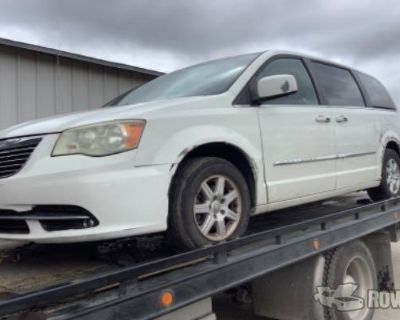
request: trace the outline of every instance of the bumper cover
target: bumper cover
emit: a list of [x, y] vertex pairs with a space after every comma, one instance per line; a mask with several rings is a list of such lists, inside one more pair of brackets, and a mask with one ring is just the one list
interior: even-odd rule
[[96, 226], [83, 229], [72, 229], [57, 231], [47, 231], [37, 219], [25, 219], [30, 231], [26, 234], [0, 233], [0, 239], [22, 240], [43, 243], [61, 243], [103, 240], [158, 232], [166, 230], [167, 226], [168, 204], [168, 190], [170, 178], [170, 164], [139, 167], [134, 167], [135, 151], [128, 152], [103, 158], [94, 158], [83, 156], [70, 156], [51, 158], [49, 154], [57, 135], [48, 135], [42, 142], [35, 151], [26, 166], [15, 176], [0, 180], [0, 210], [10, 210], [22, 214], [38, 206], [75, 206], [83, 208], [92, 214], [98, 222]]

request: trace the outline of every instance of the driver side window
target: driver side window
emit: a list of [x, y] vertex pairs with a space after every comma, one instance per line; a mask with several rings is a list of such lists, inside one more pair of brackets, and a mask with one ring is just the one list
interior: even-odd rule
[[298, 83], [298, 91], [290, 95], [286, 96], [269, 99], [262, 103], [267, 105], [269, 104], [280, 105], [284, 104], [291, 105], [318, 105], [318, 99], [311, 79], [303, 63], [300, 59], [292, 58], [280, 58], [268, 63], [262, 71], [257, 75], [257, 80], [267, 76], [286, 74], [293, 75], [296, 79]]

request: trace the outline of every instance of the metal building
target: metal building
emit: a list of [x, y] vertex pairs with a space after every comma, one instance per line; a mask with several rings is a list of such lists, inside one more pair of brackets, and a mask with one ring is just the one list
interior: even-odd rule
[[150, 80], [162, 74], [154, 71], [92, 58], [84, 56], [0, 38], [0, 129], [22, 122], [36, 118], [62, 113], [98, 108], [119, 94]]

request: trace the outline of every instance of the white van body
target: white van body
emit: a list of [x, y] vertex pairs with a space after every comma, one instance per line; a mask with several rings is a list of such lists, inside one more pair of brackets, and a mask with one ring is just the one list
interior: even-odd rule
[[[389, 148], [398, 151], [400, 143], [400, 118], [392, 103], [385, 105], [373, 105], [374, 97], [361, 82], [362, 73], [318, 59], [284, 51], [268, 51], [253, 56], [227, 90], [218, 94], [177, 97], [103, 108], [98, 110], [55, 116], [18, 125], [0, 132], [0, 238], [47, 243], [75, 242], [101, 240], [140, 235], [165, 231], [168, 227], [169, 201], [169, 189], [182, 161], [196, 149], [206, 152], [208, 145], [214, 150], [225, 145], [243, 155], [251, 168], [252, 215], [324, 199], [350, 192], [378, 187], [382, 178], [382, 163], [385, 150]], [[70, 154], [62, 155], [54, 153], [61, 136], [72, 129], [95, 125], [119, 123], [132, 121], [143, 123], [144, 128], [137, 146], [131, 150], [105, 155]], [[304, 70], [304, 75], [294, 75], [296, 88], [291, 95], [256, 101], [249, 98], [250, 82], [273, 62], [276, 69], [287, 63]], [[326, 68], [333, 68], [347, 76], [337, 82], [355, 81], [353, 87], [346, 85], [348, 91], [341, 97], [327, 89], [327, 79], [323, 79], [323, 74], [332, 75]], [[75, 222], [81, 217], [86, 222], [80, 227], [68, 225], [69, 217]], [[335, 99], [343, 102], [347, 96], [357, 104], [335, 104]], [[13, 162], [25, 149], [30, 154], [23, 154], [23, 163]], [[286, 71], [281, 79], [291, 80]], [[26, 224], [21, 230], [18, 220]], [[34, 147], [28, 144], [35, 140]], [[10, 220], [13, 224], [7, 227]]]

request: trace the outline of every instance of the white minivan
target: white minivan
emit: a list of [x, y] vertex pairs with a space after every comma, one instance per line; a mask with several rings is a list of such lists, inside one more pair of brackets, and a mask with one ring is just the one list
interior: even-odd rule
[[242, 55], [204, 63], [164, 75], [115, 99], [101, 109], [52, 117], [21, 124], [0, 132], [0, 238], [47, 243], [57, 243], [105, 240], [167, 231], [169, 241], [187, 248], [194, 248], [237, 237], [244, 233], [252, 215], [323, 199], [358, 190], [367, 190], [374, 201], [399, 195], [400, 186], [400, 118], [392, 100], [384, 87], [373, 77], [340, 65], [318, 59], [284, 51], [268, 51], [262, 53]]

